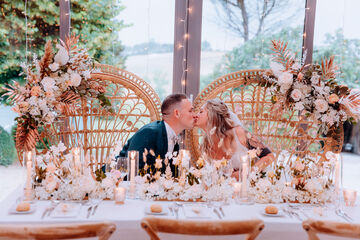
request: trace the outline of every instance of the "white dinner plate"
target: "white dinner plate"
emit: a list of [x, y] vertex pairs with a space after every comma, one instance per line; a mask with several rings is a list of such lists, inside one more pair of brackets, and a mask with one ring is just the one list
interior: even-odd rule
[[273, 217], [284, 217], [285, 215], [283, 211], [282, 210], [278, 210], [278, 213], [276, 214], [269, 214], [264, 211], [266, 210], [262, 210], [260, 211], [264, 216]]
[[168, 211], [166, 207], [162, 206], [162, 212], [156, 213], [158, 212], [151, 212], [150, 206], [146, 206], [145, 209], [145, 213], [149, 215], [167, 215], [168, 213]]
[[30, 210], [28, 211], [17, 211], [16, 208], [19, 203], [17, 203], [13, 205], [12, 206], [9, 210], [8, 213], [11, 214], [30, 214], [35, 212], [36, 210], [36, 205], [34, 204], [30, 204]]
[[53, 218], [74, 218], [78, 216], [81, 208], [81, 204], [72, 202], [68, 203], [64, 202], [57, 205], [54, 210], [51, 214], [50, 216]]

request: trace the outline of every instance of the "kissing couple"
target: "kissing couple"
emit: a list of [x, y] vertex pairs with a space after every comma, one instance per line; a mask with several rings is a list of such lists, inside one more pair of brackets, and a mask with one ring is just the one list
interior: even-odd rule
[[[180, 134], [185, 130], [195, 127], [199, 127], [205, 132], [204, 141], [200, 146], [202, 153], [204, 153], [208, 161], [216, 161], [226, 159], [233, 169], [233, 176], [238, 176], [237, 172], [240, 166], [240, 157], [247, 154], [248, 150], [256, 149], [257, 160], [254, 165], [262, 169], [271, 163], [275, 159], [270, 150], [253, 135], [244, 128], [236, 114], [229, 110], [226, 104], [218, 99], [212, 99], [207, 101], [198, 113], [194, 113], [191, 101], [183, 94], [174, 93], [166, 97], [161, 106], [161, 111], [163, 120], [152, 122], [144, 126], [135, 133], [128, 141], [120, 152], [120, 157], [126, 157], [128, 151], [133, 150], [139, 151], [139, 171], [144, 173], [145, 161], [148, 167], [145, 172], [151, 171], [155, 172], [155, 161], [158, 156], [162, 159], [168, 157], [172, 173], [176, 172], [170, 156], [179, 151], [179, 144]], [[165, 172], [166, 166], [163, 164], [161, 172]], [[143, 155], [144, 151], [146, 153], [151, 152], [151, 154]], [[147, 160], [142, 159], [145, 155]]]

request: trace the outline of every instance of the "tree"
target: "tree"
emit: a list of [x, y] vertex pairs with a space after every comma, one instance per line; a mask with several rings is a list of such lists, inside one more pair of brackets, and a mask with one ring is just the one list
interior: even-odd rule
[[288, 42], [288, 48], [292, 49], [299, 56], [301, 55], [302, 43], [302, 27], [300, 26], [295, 28], [284, 28], [279, 32], [274, 34], [268, 35], [260, 35], [246, 42], [240, 46], [235, 48], [224, 55], [222, 59], [220, 64], [214, 68], [214, 72], [210, 75], [201, 78], [200, 85], [200, 89], [202, 89], [208, 84], [212, 81], [221, 76], [232, 72], [249, 69], [260, 69], [269, 68], [269, 63], [270, 57], [272, 52], [270, 48], [271, 40], [275, 39], [276, 40], [280, 39]]
[[[120, 30], [129, 25], [125, 25], [123, 21], [118, 19], [118, 16], [125, 7], [116, 0], [78, 0], [71, 2], [71, 20], [72, 32], [80, 35], [82, 43], [89, 49], [89, 53], [99, 62], [123, 67], [124, 63], [124, 58], [122, 55], [123, 47], [118, 36]], [[26, 61], [25, 12], [25, 1], [21, 0], [6, 0], [0, 2], [0, 8], [1, 12], [0, 17], [1, 21], [0, 30], [0, 85], [7, 83], [11, 80], [21, 81], [23, 77], [19, 77], [19, 73], [21, 72], [20, 63]], [[28, 30], [28, 51], [32, 54], [42, 55], [46, 40], [55, 40], [59, 38], [59, 15], [60, 13], [58, 1], [37, 0], [37, 1], [27, 1]]]
[[299, 13], [297, 5], [303, 3], [302, 1], [288, 0], [213, 0], [213, 3], [221, 6], [220, 8], [216, 6], [218, 12], [218, 16], [225, 25], [225, 27], [232, 30], [244, 40], [244, 42], [249, 41], [249, 40], [262, 34], [269, 33], [277, 29], [281, 29], [281, 26], [298, 16]]
[[313, 62], [321, 63], [321, 58], [326, 57], [335, 56], [335, 62], [340, 66], [339, 73], [338, 80], [343, 83], [352, 88], [359, 88], [360, 84], [360, 39], [345, 39], [342, 29], [338, 29], [334, 35], [326, 34], [325, 40], [323, 45], [317, 46], [314, 47], [313, 58]]

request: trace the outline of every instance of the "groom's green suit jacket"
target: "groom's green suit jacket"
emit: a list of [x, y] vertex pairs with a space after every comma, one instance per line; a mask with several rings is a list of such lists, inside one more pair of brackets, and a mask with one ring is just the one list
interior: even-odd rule
[[[155, 152], [155, 157], [150, 154], [147, 154], [147, 163], [153, 170], [156, 157], [160, 156], [161, 159], [164, 159], [166, 154], [168, 150], [168, 142], [166, 129], [164, 121], [156, 121], [148, 124], [144, 126], [135, 133], [128, 141], [120, 152], [120, 157], [127, 157], [128, 151], [135, 150], [139, 151], [139, 170], [143, 169], [145, 163], [143, 159], [143, 154], [145, 147], [148, 151], [151, 149]], [[162, 172], [165, 172], [165, 166], [163, 166]], [[173, 150], [178, 151], [178, 148]]]

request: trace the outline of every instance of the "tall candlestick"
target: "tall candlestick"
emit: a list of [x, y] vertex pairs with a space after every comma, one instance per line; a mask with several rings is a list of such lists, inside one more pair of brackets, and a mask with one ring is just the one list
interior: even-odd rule
[[138, 170], [138, 156], [139, 152], [137, 151], [129, 151], [130, 165], [130, 180], [129, 193], [129, 197], [134, 198], [135, 198], [135, 193], [136, 189], [135, 182], [135, 177]]

